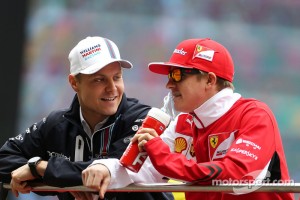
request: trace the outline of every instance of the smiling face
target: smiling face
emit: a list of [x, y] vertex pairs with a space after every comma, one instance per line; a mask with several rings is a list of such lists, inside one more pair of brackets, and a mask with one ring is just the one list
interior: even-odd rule
[[124, 92], [124, 84], [122, 76], [122, 70], [120, 65], [117, 61], [106, 66], [97, 72], [93, 74], [88, 75], [84, 74], [80, 74], [79, 77], [75, 77], [69, 74], [69, 81], [72, 87], [77, 94], [81, 107], [83, 115], [85, 119], [88, 123], [93, 129], [93, 126], [102, 121], [109, 116], [115, 114], [122, 99], [122, 96]]

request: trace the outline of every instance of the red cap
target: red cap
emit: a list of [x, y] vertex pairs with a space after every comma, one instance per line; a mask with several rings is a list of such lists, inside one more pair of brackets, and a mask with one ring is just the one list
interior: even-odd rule
[[234, 73], [234, 64], [231, 56], [227, 49], [222, 45], [215, 41], [208, 38], [203, 39], [199, 38], [200, 39], [191, 39], [185, 40], [178, 44], [173, 53], [169, 61], [170, 62], [153, 62], [148, 65], [150, 71], [155, 73], [167, 75], [169, 72], [172, 66], [184, 68], [195, 68], [207, 72], [213, 72], [219, 77], [223, 78], [231, 82], [233, 81]]

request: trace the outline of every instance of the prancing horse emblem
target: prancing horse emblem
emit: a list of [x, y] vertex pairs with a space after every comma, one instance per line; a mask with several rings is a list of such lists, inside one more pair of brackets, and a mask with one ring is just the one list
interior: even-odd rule
[[218, 136], [212, 136], [210, 139], [210, 145], [214, 148], [217, 146], [218, 142]]

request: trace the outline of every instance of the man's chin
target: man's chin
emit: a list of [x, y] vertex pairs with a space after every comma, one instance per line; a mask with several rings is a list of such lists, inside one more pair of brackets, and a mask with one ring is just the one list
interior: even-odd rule
[[106, 109], [103, 113], [108, 116], [114, 115], [117, 111], [117, 108], [113, 108], [115, 109]]
[[176, 103], [174, 101], [174, 106], [175, 110], [179, 112], [184, 112], [186, 113], [191, 112], [185, 107], [187, 106], [182, 105], [184, 104]]

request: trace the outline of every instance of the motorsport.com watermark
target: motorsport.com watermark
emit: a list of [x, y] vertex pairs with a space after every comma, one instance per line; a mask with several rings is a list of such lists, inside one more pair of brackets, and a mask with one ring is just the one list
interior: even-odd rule
[[278, 185], [285, 186], [293, 186], [295, 185], [295, 181], [293, 180], [271, 180], [268, 178], [262, 180], [256, 179], [258, 180], [246, 180], [248, 179], [242, 180], [237, 180], [229, 178], [230, 179], [217, 180], [213, 180], [212, 183], [213, 186], [233, 186], [232, 191], [233, 189], [234, 194], [238, 195], [239, 194], [245, 194], [250, 193], [260, 188], [265, 185], [266, 186], [270, 186], [274, 185], [274, 186]]

